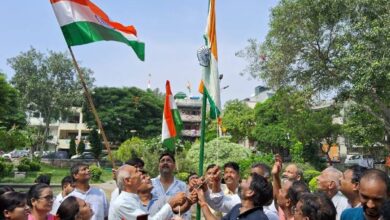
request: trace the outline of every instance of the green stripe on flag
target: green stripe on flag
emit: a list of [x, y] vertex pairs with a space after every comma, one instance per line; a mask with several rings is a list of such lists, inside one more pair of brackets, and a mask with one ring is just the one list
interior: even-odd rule
[[114, 29], [108, 28], [98, 24], [90, 22], [84, 22], [75, 22], [61, 27], [63, 33], [65, 37], [66, 41], [69, 46], [73, 46], [85, 44], [103, 40], [110, 41], [118, 41], [126, 44], [132, 47], [137, 56], [140, 60], [144, 61], [145, 51], [145, 43], [138, 41], [133, 41], [129, 40], [125, 37], [119, 32], [115, 31]]
[[208, 92], [208, 91], [205, 86], [203, 92], [204, 94], [202, 95], [206, 95], [207, 98], [209, 102], [210, 108], [210, 118], [215, 119], [220, 116], [220, 112], [216, 105], [214, 101]]

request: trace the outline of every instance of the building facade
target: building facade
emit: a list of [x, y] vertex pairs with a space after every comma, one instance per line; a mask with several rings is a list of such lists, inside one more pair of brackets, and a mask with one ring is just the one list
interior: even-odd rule
[[183, 122], [183, 128], [181, 133], [183, 141], [184, 140], [186, 140], [193, 141], [200, 137], [201, 119], [201, 112], [202, 102], [200, 98], [198, 97], [188, 97], [181, 95], [175, 95], [175, 101]]
[[[71, 111], [70, 115], [65, 118], [60, 118], [59, 120], [51, 122], [49, 126], [49, 136], [51, 137], [47, 142], [49, 146], [50, 150], [68, 150], [70, 141], [72, 137], [75, 138], [77, 145], [82, 139], [85, 143], [86, 149], [90, 149], [89, 142], [87, 141], [87, 137], [90, 131], [90, 130], [87, 126], [83, 121], [83, 116], [82, 109], [73, 107]], [[40, 113], [36, 111], [28, 111], [27, 116], [28, 126], [45, 126], [44, 119]]]

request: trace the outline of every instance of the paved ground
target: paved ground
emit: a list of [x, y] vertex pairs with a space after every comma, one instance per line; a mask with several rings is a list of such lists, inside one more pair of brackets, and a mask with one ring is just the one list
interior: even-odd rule
[[111, 192], [116, 188], [116, 184], [114, 180], [111, 180], [104, 183], [96, 184], [91, 184], [92, 186], [103, 189], [105, 192], [108, 199], [109, 200], [110, 200]]

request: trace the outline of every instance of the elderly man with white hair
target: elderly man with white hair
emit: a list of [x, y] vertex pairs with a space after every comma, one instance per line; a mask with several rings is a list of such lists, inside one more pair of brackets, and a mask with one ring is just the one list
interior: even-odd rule
[[133, 166], [127, 165], [122, 165], [117, 171], [117, 183], [118, 187], [121, 192], [114, 202], [112, 203], [110, 207], [108, 219], [111, 220], [119, 220], [123, 219], [130, 220], [135, 220], [145, 215], [144, 219], [170, 219], [173, 215], [172, 207], [173, 208], [178, 205], [182, 205], [185, 200], [185, 193], [179, 193], [174, 196], [153, 216], [146, 217], [147, 214], [141, 207], [139, 198], [137, 194], [137, 190], [141, 184], [143, 176], [139, 169]]
[[336, 219], [339, 220], [342, 212], [346, 209], [351, 207], [347, 199], [339, 190], [340, 185], [339, 180], [342, 176], [342, 172], [337, 169], [333, 167], [329, 167], [325, 169], [321, 172], [321, 173], [317, 178], [317, 189], [320, 191], [324, 192], [327, 196], [327, 197], [331, 199], [335, 207], [337, 212]]

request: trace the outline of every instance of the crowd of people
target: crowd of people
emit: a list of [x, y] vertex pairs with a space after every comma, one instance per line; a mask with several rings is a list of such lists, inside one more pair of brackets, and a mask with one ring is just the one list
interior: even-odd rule
[[91, 176], [89, 166], [84, 164], [77, 164], [71, 167], [69, 176], [64, 177], [61, 183], [62, 191], [55, 197], [50, 186], [50, 179], [41, 178], [36, 180], [27, 193], [18, 192], [8, 186], [2, 187], [0, 191], [0, 219], [15, 220], [90, 220], [130, 220], [134, 219], [183, 220], [192, 219], [195, 214], [196, 204], [200, 207], [203, 219], [210, 220], [220, 219], [233, 220], [239, 219], [258, 220], [341, 220], [376, 220], [381, 219], [390, 220], [390, 179], [386, 173], [377, 169], [369, 169], [356, 165], [349, 167], [343, 172], [333, 167], [329, 167], [323, 170], [317, 178], [317, 192], [310, 192], [308, 185], [303, 180], [303, 171], [295, 164], [289, 164], [283, 169], [282, 161], [278, 155], [272, 168], [263, 163], [252, 164], [250, 175], [241, 174], [239, 165], [235, 162], [229, 162], [220, 167], [214, 164], [207, 166], [204, 175], [190, 174], [186, 183], [175, 177], [175, 157], [169, 153], [163, 153], [159, 159], [159, 175], [154, 178], [150, 177], [144, 167], [144, 161], [138, 158], [131, 159], [113, 172], [118, 187], [111, 193], [109, 203], [104, 191], [89, 184]]

